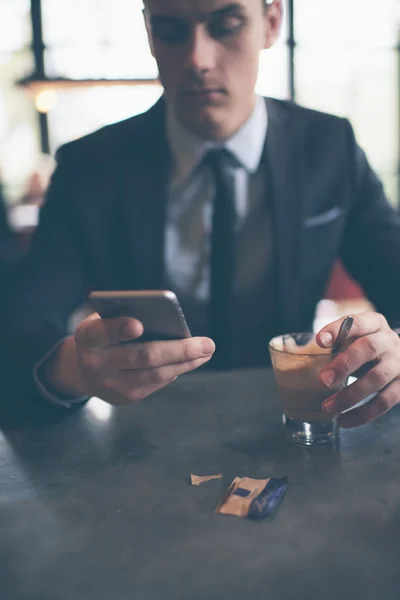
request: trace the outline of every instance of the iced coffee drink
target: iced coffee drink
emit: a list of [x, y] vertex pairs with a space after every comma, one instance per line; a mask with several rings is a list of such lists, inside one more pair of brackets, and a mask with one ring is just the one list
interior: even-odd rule
[[286, 427], [293, 440], [301, 444], [310, 445], [328, 443], [334, 443], [337, 439], [339, 431], [337, 421], [322, 410], [322, 404], [324, 400], [343, 387], [342, 385], [329, 388], [319, 381], [318, 376], [321, 370], [334, 358], [328, 350], [320, 348], [316, 342], [314, 333], [302, 333], [280, 336], [271, 340], [269, 347], [273, 366], [285, 417]]

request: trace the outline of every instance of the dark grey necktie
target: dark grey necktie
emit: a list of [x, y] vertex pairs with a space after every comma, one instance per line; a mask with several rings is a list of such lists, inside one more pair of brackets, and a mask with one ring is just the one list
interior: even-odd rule
[[213, 215], [212, 219], [210, 275], [210, 297], [209, 312], [211, 331], [211, 335], [216, 345], [216, 351], [211, 363], [212, 367], [218, 369], [230, 369], [233, 365], [234, 341], [233, 307], [235, 263], [235, 236], [236, 214], [234, 181], [232, 173], [228, 171], [228, 166], [233, 164], [234, 158], [225, 150], [212, 150], [206, 156], [204, 160], [211, 170], [215, 184], [215, 192], [213, 202]]

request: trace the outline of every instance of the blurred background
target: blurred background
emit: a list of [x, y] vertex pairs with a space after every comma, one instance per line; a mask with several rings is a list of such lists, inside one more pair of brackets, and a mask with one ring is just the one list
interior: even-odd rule
[[[141, 0], [0, 0], [0, 184], [10, 228], [21, 233], [32, 231], [37, 223], [38, 211], [53, 168], [55, 151], [61, 144], [86, 134], [102, 126], [145, 111], [155, 102], [162, 92], [157, 80], [157, 69], [149, 50], [143, 21]], [[350, 118], [360, 144], [383, 182], [390, 201], [399, 207], [400, 193], [400, 0], [287, 0], [285, 24], [278, 45], [262, 54], [258, 85], [260, 94], [293, 99], [305, 106]], [[331, 298], [363, 294], [343, 278], [326, 295]]]

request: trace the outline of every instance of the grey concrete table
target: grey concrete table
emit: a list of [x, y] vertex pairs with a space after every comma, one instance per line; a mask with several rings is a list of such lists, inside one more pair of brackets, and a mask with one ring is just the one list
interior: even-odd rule
[[[196, 374], [182, 379], [141, 404], [125, 409], [113, 409], [94, 399], [82, 410], [51, 425], [4, 430], [0, 437], [0, 599], [5, 600], [240, 600], [251, 598], [290, 600], [400, 599], [400, 412], [396, 409], [372, 425], [342, 433], [340, 448], [333, 451], [298, 448], [285, 440], [273, 377], [269, 371], [250, 371], [230, 374]], [[215, 515], [215, 507], [234, 476], [266, 477], [288, 475], [291, 485], [276, 517], [271, 521], [252, 521]], [[195, 488], [189, 485], [190, 473], [203, 474], [223, 472], [224, 478]]]

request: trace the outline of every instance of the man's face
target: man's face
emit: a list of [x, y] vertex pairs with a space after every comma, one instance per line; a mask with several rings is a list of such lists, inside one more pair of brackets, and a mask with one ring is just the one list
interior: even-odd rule
[[255, 99], [254, 88], [257, 81], [260, 51], [271, 46], [278, 35], [282, 16], [281, 0], [276, 0], [266, 10], [261, 0], [145, 0], [147, 24], [151, 46], [158, 65], [160, 77], [168, 101], [173, 105], [177, 118], [189, 129], [198, 135], [207, 139], [225, 139], [234, 133], [248, 118], [254, 106]]

